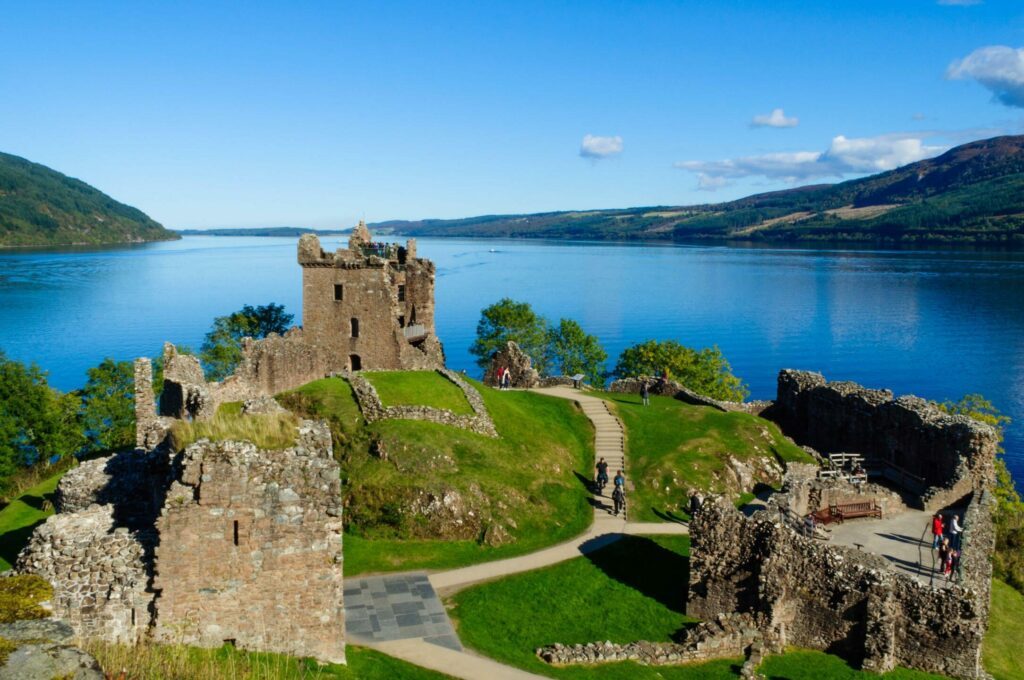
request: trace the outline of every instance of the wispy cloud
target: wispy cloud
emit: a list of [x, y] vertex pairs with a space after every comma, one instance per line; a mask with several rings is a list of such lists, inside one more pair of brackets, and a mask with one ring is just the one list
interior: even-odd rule
[[973, 79], [992, 92], [995, 99], [1005, 105], [1016, 107], [1024, 107], [1024, 48], [1015, 49], [1010, 47], [997, 45], [979, 48], [962, 59], [953, 62], [947, 70], [946, 75], [948, 79]]
[[580, 157], [595, 159], [601, 159], [620, 154], [623, 150], [623, 140], [621, 136], [599, 136], [587, 134], [583, 138], [579, 153]]
[[764, 115], [755, 115], [751, 123], [751, 127], [764, 127], [785, 128], [796, 127], [800, 120], [796, 117], [787, 117], [782, 108], [774, 108], [770, 114]]
[[750, 177], [762, 177], [776, 181], [797, 182], [829, 177], [841, 178], [848, 175], [880, 172], [936, 155], [946, 150], [948, 146], [924, 144], [924, 139], [931, 135], [916, 133], [896, 133], [877, 137], [849, 138], [842, 135], [834, 137], [826, 151], [798, 151], [765, 154], [712, 161], [684, 161], [674, 164], [677, 168], [696, 173], [698, 181], [698, 189], [712, 191], [727, 185], [733, 180]]

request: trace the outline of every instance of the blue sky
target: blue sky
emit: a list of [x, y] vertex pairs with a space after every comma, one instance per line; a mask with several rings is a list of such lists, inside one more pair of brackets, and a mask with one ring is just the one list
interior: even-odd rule
[[809, 182], [834, 181], [915, 160], [970, 139], [1024, 131], [1024, 1], [956, 0], [677, 2], [411, 3], [1, 2], [0, 33], [0, 150], [23, 156], [82, 179], [174, 228], [226, 226], [343, 226], [363, 217], [369, 221], [571, 209], [703, 203]]

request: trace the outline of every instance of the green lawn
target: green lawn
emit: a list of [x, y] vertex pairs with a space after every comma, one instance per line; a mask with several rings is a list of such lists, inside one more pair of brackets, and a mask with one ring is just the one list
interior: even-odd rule
[[614, 393], [593, 393], [612, 402], [626, 428], [628, 473], [635, 486], [628, 505], [631, 519], [643, 521], [685, 520], [686, 491], [690, 488], [737, 494], [753, 490], [737, 488], [727, 468], [728, 455], [743, 461], [758, 456], [771, 457], [780, 462], [814, 462], [809, 455], [784, 437], [774, 423], [746, 413], [727, 413], [708, 407], [690, 405], [668, 397], [651, 396], [649, 407], [644, 407], [638, 395]]
[[362, 374], [375, 388], [384, 406], [409, 405], [421, 405], [448, 410], [454, 413], [472, 415], [473, 411], [461, 389], [436, 371], [394, 371], [392, 372], [371, 372]]
[[[650, 537], [628, 536], [591, 554], [544, 569], [512, 576], [465, 590], [449, 599], [450, 612], [464, 644], [487, 656], [538, 674], [575, 680], [677, 680], [703, 678], [737, 678], [742, 659], [722, 660], [701, 664], [649, 667], [626, 662], [588, 666], [552, 667], [535, 657], [535, 648], [557, 642], [571, 644], [610, 640], [618, 644], [634, 641], [671, 642], [672, 634], [694, 620], [685, 616], [688, 575], [689, 537]], [[924, 680], [940, 677], [903, 669], [881, 676], [858, 671], [839, 658], [818, 652], [795, 650], [784, 655], [769, 658], [761, 669], [768, 677], [807, 680], [826, 678]]]
[[1001, 581], [993, 580], [992, 601], [989, 628], [984, 644], [983, 655], [985, 669], [998, 680], [1014, 680], [1024, 677], [1024, 654], [1020, 651], [1024, 642], [1024, 595]]
[[[496, 440], [453, 427], [421, 421], [386, 420], [367, 425], [361, 417], [348, 383], [337, 377], [317, 381], [279, 398], [290, 408], [309, 416], [326, 418], [333, 428], [336, 453], [342, 462], [346, 529], [345, 574], [428, 568], [449, 568], [530, 552], [582, 533], [593, 519], [583, 480], [589, 479], [593, 458], [593, 429], [586, 417], [569, 401], [527, 392], [502, 392], [478, 386], [501, 437]], [[406, 511], [429, 494], [437, 497], [454, 492], [472, 513], [471, 525], [446, 526]], [[497, 527], [509, 536], [504, 542], [481, 540]], [[371, 455], [370, 448], [386, 451], [387, 461]]]
[[[27, 543], [34, 529], [53, 513], [52, 506], [52, 495], [65, 470], [30, 488], [0, 511], [0, 571], [5, 571], [11, 568], [18, 554]], [[44, 501], [49, 501], [48, 505], [44, 508]]]
[[138, 646], [117, 645], [92, 642], [86, 644], [86, 649], [95, 656], [103, 668], [115, 678], [123, 668], [131, 680], [219, 680], [226, 678], [243, 680], [442, 680], [448, 676], [428, 670], [368, 649], [350, 646], [346, 649], [347, 665], [319, 665], [312, 661], [278, 654], [247, 652], [225, 646], [218, 649], [204, 649], [174, 645], [143, 644]]

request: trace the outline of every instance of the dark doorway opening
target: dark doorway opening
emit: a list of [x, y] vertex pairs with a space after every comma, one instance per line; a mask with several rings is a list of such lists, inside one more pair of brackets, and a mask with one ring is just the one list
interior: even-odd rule
[[361, 360], [359, 355], [354, 354], [350, 356], [350, 369], [353, 371], [357, 371], [361, 370]]

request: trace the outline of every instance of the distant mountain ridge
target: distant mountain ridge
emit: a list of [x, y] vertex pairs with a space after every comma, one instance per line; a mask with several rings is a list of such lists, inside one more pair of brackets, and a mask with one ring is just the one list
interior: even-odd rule
[[1006, 136], [972, 142], [952, 149], [942, 155], [871, 176], [835, 184], [815, 185], [759, 194], [724, 203], [687, 206], [661, 206], [623, 209], [572, 211], [515, 215], [491, 215], [451, 220], [391, 221], [370, 225], [413, 236], [529, 237], [533, 238], [682, 240], [697, 239], [911, 243], [970, 243], [1024, 246], [1024, 136]]
[[310, 233], [320, 236], [331, 236], [349, 232], [351, 228], [337, 229], [314, 229], [299, 227], [281, 226], [283, 227], [222, 228], [198, 229], [184, 229], [174, 230], [181, 235], [230, 236], [275, 236], [282, 237], [299, 236]]
[[18, 246], [126, 243], [178, 239], [178, 235], [164, 227], [139, 210], [121, 203], [82, 181], [69, 177], [47, 167], [10, 154], [0, 153], [0, 246]]

